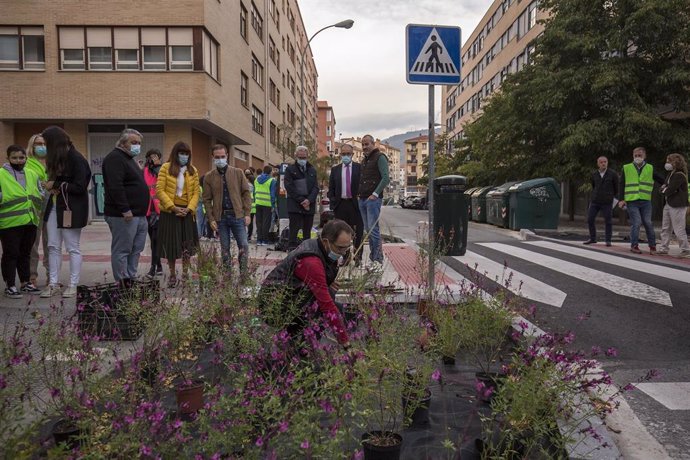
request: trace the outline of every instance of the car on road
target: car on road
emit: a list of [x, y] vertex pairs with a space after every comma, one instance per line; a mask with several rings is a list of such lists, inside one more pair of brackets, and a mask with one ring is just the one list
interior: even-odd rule
[[404, 208], [422, 209], [425, 205], [426, 201], [426, 195], [427, 191], [426, 187], [420, 186], [406, 186], [401, 199], [401, 207]]

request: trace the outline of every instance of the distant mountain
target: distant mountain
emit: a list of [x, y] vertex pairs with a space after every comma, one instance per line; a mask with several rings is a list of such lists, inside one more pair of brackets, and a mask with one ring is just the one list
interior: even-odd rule
[[[415, 130], [409, 131], [405, 133], [394, 135], [386, 139], [383, 139], [382, 142], [387, 143], [396, 148], [400, 150], [400, 161], [401, 165], [405, 163], [405, 150], [404, 141], [421, 135], [425, 135], [429, 132], [425, 129]], [[440, 134], [440, 129], [437, 129], [437, 134]]]

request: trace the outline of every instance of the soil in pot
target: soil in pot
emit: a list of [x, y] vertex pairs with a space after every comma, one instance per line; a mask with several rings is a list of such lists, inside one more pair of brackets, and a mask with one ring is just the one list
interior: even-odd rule
[[412, 414], [409, 414], [410, 419], [406, 421], [406, 426], [411, 427], [421, 427], [429, 424], [429, 408], [431, 400], [431, 392], [429, 389], [425, 389], [423, 395], [410, 395], [407, 397], [403, 396], [402, 399], [403, 414], [408, 415], [408, 405], [413, 405], [415, 408]]
[[81, 431], [72, 421], [61, 419], [54, 423], [52, 430], [52, 435], [56, 445], [63, 443], [66, 443], [66, 445], [69, 449], [73, 449], [79, 446], [79, 438]]
[[456, 360], [454, 356], [449, 356], [443, 355], [442, 357], [442, 361], [444, 365], [455, 365]]
[[365, 460], [396, 460], [400, 459], [402, 442], [402, 438], [399, 434], [387, 431], [380, 431], [376, 430], [362, 434], [362, 444]]
[[203, 408], [204, 402], [203, 394], [204, 388], [203, 382], [199, 380], [195, 380], [189, 385], [178, 385], [176, 388], [176, 397], [178, 409], [181, 414], [191, 414], [196, 412]]

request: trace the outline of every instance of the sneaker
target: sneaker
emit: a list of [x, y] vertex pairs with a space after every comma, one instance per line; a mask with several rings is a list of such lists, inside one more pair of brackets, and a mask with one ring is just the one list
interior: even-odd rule
[[656, 246], [651, 246], [649, 247], [650, 255], [655, 255], [657, 253], [656, 248]]
[[21, 287], [21, 292], [29, 294], [40, 294], [41, 290], [36, 287], [33, 283], [34, 282], [30, 282]]
[[12, 299], [21, 299], [23, 296], [21, 292], [14, 286], [10, 286], [12, 287], [7, 287], [5, 290], [5, 296]]
[[690, 258], [690, 251], [686, 250], [682, 250], [678, 256], [678, 258]]
[[48, 284], [48, 286], [40, 293], [40, 297], [43, 298], [49, 298], [56, 294], [60, 292], [60, 288], [59, 285], [52, 285]]
[[611, 241], [608, 241], [605, 243], [606, 247], [611, 247], [612, 245]]
[[595, 241], [597, 240], [590, 240], [592, 239], [588, 240], [582, 243], [585, 245], [589, 245], [598, 243]]
[[658, 249], [656, 252], [657, 255], [665, 255], [669, 254], [669, 253], [668, 249], [660, 248], [662, 249]]
[[75, 297], [77, 292], [76, 286], [70, 286], [65, 290], [64, 290], [62, 294], [62, 298], [68, 298]]
[[636, 254], [642, 254], [642, 252], [639, 248], [639, 245], [635, 245], [631, 247], [631, 252], [635, 253]]

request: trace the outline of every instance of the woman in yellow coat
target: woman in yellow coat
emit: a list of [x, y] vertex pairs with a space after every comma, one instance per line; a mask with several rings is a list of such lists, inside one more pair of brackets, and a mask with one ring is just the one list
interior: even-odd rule
[[167, 259], [170, 272], [168, 287], [175, 287], [178, 281], [175, 264], [177, 259], [182, 258], [183, 270], [183, 276], [187, 277], [190, 266], [190, 257], [195, 254], [199, 243], [199, 237], [195, 221], [195, 214], [199, 198], [199, 177], [198, 170], [192, 165], [190, 148], [185, 142], [178, 142], [173, 147], [167, 162], [161, 166], [156, 185], [156, 195], [160, 202], [160, 217], [158, 227], [158, 241], [161, 258]]

